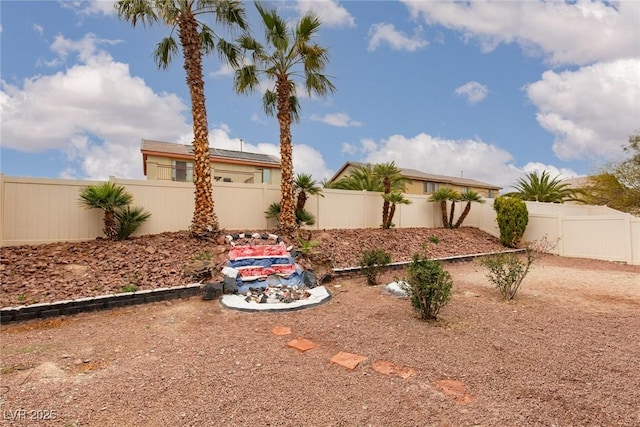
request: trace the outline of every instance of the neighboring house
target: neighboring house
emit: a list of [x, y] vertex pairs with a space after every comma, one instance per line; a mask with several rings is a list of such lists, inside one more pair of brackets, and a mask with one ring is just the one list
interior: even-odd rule
[[[235, 182], [257, 184], [263, 183], [270, 184], [280, 184], [281, 170], [280, 160], [274, 156], [263, 154], [213, 148], [210, 148], [211, 175], [213, 180], [224, 182]], [[144, 174], [148, 180], [159, 180], [185, 182], [193, 182], [193, 164], [194, 156], [192, 146], [180, 144], [143, 139], [141, 147]]]
[[[478, 192], [482, 197], [489, 198], [493, 198], [498, 197], [501, 187], [475, 180], [467, 178], [430, 174], [411, 169], [399, 168], [401, 175], [407, 180], [406, 187], [406, 194], [430, 194], [441, 188], [447, 187], [459, 192], [470, 190]], [[367, 166], [367, 164], [355, 162], [346, 162], [328, 182], [332, 183], [348, 175], [353, 168], [363, 166]]]

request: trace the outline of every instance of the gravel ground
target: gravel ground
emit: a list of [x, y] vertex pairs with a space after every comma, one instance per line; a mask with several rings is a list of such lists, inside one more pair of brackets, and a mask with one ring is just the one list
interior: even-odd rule
[[[286, 313], [246, 313], [223, 309], [218, 302], [196, 298], [2, 326], [0, 396], [3, 421], [9, 425], [66, 426], [205, 426], [307, 425], [356, 426], [640, 426], [640, 342], [635, 338], [640, 330], [640, 267], [543, 255], [535, 263], [516, 301], [504, 302], [486, 279], [484, 269], [474, 262], [445, 263], [454, 280], [453, 298], [441, 311], [439, 322], [420, 322], [406, 299], [390, 296], [380, 287], [368, 287], [362, 277], [334, 280], [327, 285], [334, 298], [312, 309]], [[340, 350], [367, 357], [353, 371], [329, 362]], [[384, 360], [414, 373], [407, 378], [379, 373], [372, 368]], [[287, 342], [298, 337], [313, 341], [317, 346], [303, 353], [288, 347]], [[291, 327], [291, 335], [274, 335], [275, 326]], [[396, 270], [385, 275], [384, 283], [404, 273]], [[11, 263], [4, 263], [2, 280], [10, 276]], [[181, 262], [168, 262], [179, 276]], [[345, 234], [328, 246], [344, 245]], [[75, 253], [86, 262], [82, 244]], [[195, 247], [184, 259], [201, 250]], [[153, 254], [173, 249], [162, 247]]]
[[[199, 264], [194, 260], [211, 258], [212, 265], [224, 265], [230, 245], [226, 243], [223, 236], [217, 241], [194, 241], [185, 232], [144, 236], [126, 241], [110, 241], [100, 240], [2, 248], [0, 263], [0, 307], [23, 305], [122, 292], [122, 288], [133, 285], [139, 290], [185, 285], [198, 281], [189, 275], [190, 266]], [[362, 250], [376, 248], [386, 249], [394, 262], [411, 260], [413, 253], [423, 250], [425, 243], [430, 256], [438, 257], [499, 251], [504, 249], [495, 238], [474, 228], [461, 228], [456, 230], [414, 228], [416, 229], [325, 230], [312, 233], [304, 232], [302, 238], [314, 242], [313, 253], [321, 265], [315, 266], [319, 273], [324, 273], [327, 269], [359, 266]], [[281, 236], [288, 246], [301, 247], [297, 236]], [[237, 242], [263, 244], [267, 241], [254, 240]], [[438, 244], [431, 243], [428, 238], [439, 240]]]

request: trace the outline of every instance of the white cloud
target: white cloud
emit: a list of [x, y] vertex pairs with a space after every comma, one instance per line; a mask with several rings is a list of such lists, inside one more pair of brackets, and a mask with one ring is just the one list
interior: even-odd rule
[[568, 179], [575, 178], [579, 176], [576, 172], [568, 168], [559, 168], [553, 165], [550, 165], [538, 162], [529, 162], [522, 167], [523, 175], [530, 173], [535, 172], [539, 175], [546, 171], [550, 175], [552, 179], [557, 177], [562, 180], [563, 179]]
[[354, 144], [344, 142], [342, 145], [341, 153], [346, 154], [352, 155], [357, 153], [358, 149], [358, 147]]
[[428, 173], [458, 177], [462, 174], [466, 178], [473, 179], [507, 188], [524, 172], [514, 164], [512, 154], [494, 145], [486, 143], [480, 140], [452, 140], [435, 137], [422, 133], [412, 137], [408, 137], [401, 135], [393, 135], [388, 138], [377, 141], [366, 139], [361, 140], [361, 150], [363, 157], [361, 161], [373, 163], [387, 162], [393, 160], [399, 167], [413, 169]]
[[484, 100], [487, 96], [489, 92], [488, 87], [479, 83], [474, 81], [470, 81], [459, 87], [455, 89], [455, 94], [466, 97], [469, 104], [476, 104]]
[[77, 14], [81, 16], [98, 15], [104, 15], [106, 16], [115, 14], [115, 10], [114, 6], [117, 1], [111, 0], [59, 0], [60, 5], [65, 8], [73, 10]]
[[573, 71], [556, 72], [548, 71], [542, 75], [542, 79], [525, 87], [528, 96], [538, 109], [537, 119], [541, 126], [555, 135], [553, 150], [560, 159], [573, 159], [590, 158], [615, 159], [622, 153], [621, 146], [627, 142], [628, 136], [637, 130], [640, 116], [640, 59], [627, 59], [604, 63], [600, 63]]
[[331, 114], [327, 114], [323, 116], [312, 115], [310, 120], [322, 122], [328, 124], [332, 126], [341, 127], [357, 127], [362, 126], [361, 122], [351, 119], [349, 115], [344, 113], [335, 113]]
[[413, 36], [408, 36], [402, 32], [396, 30], [393, 24], [383, 23], [379, 23], [371, 26], [368, 32], [368, 35], [370, 39], [367, 50], [371, 52], [376, 50], [381, 44], [386, 43], [394, 50], [398, 50], [415, 51], [424, 47], [428, 46], [428, 42], [422, 38], [420, 28], [417, 29]]
[[529, 54], [541, 54], [552, 64], [587, 64], [597, 61], [607, 61], [619, 58], [640, 56], [640, 26], [637, 21], [640, 11], [640, 1], [597, 2], [579, 0], [575, 2], [543, 1], [481, 1], [459, 2], [402, 0], [415, 18], [421, 16], [427, 24], [439, 24], [462, 33], [466, 40], [478, 40], [485, 51], [491, 51], [501, 43], [517, 43]]
[[342, 6], [341, 6], [339, 1], [333, 0], [316, 0], [312, 1], [306, 0], [298, 0], [295, 7], [301, 16], [308, 12], [312, 12], [319, 17], [323, 25], [330, 27], [355, 27], [356, 25], [355, 18]]
[[40, 152], [51, 149], [65, 152], [70, 162], [78, 163], [67, 167], [67, 171], [80, 170], [76, 178], [100, 179], [112, 175], [127, 178], [142, 178], [142, 164], [140, 152], [140, 139], [147, 138], [171, 141], [189, 130], [184, 115], [187, 107], [180, 98], [172, 94], [154, 92], [142, 79], [131, 75], [128, 65], [114, 61], [111, 56], [96, 47], [101, 41], [90, 34], [75, 42], [58, 35], [51, 47], [53, 52], [63, 56], [76, 54], [80, 62], [61, 72], [49, 75], [39, 75], [24, 80], [21, 85], [12, 85], [3, 80], [0, 95], [0, 112], [2, 116], [2, 143], [4, 147], [25, 152]]
[[44, 27], [43, 27], [40, 25], [34, 23], [33, 26], [33, 30], [41, 36], [43, 35], [44, 31]]
[[235, 72], [234, 68], [229, 64], [222, 64], [218, 70], [214, 71], [209, 74], [212, 78], [227, 77], [233, 76]]

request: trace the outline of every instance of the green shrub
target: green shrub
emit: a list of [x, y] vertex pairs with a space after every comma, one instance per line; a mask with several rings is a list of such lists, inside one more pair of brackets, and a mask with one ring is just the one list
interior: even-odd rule
[[412, 305], [423, 320], [435, 320], [441, 308], [448, 303], [451, 296], [452, 280], [450, 274], [444, 269], [439, 261], [431, 260], [425, 255], [414, 254], [413, 259], [407, 268], [408, 277], [406, 281], [405, 289], [410, 297]]
[[302, 237], [298, 237], [298, 245], [297, 249], [298, 251], [306, 256], [310, 256], [312, 253], [314, 248], [318, 245], [319, 245], [319, 242], [315, 240], [311, 240], [310, 238], [306, 239]]
[[528, 211], [525, 202], [519, 198], [502, 196], [495, 199], [493, 206], [497, 216], [497, 220], [500, 232], [500, 243], [505, 246], [513, 248], [517, 247], [525, 232], [528, 222]]
[[194, 255], [193, 259], [196, 261], [211, 261], [213, 257], [213, 256], [210, 252], [206, 251], [200, 251]]
[[434, 244], [439, 244], [440, 240], [438, 236], [433, 235], [428, 238], [429, 241]]
[[367, 278], [367, 284], [373, 286], [377, 285], [379, 277], [383, 270], [391, 261], [390, 255], [382, 249], [372, 249], [363, 251], [360, 266], [363, 273]]
[[[299, 226], [304, 225], [311, 226], [315, 224], [315, 218], [312, 214], [307, 211], [303, 209], [301, 210], [297, 209], [295, 213], [296, 215], [296, 224]], [[274, 202], [269, 205], [268, 209], [264, 212], [266, 218], [272, 218], [279, 219], [281, 207], [279, 202]]]
[[139, 228], [142, 224], [148, 220], [151, 214], [140, 207], [132, 207], [128, 205], [125, 207], [115, 211], [115, 216], [117, 224], [117, 240], [125, 240]]
[[134, 284], [129, 284], [124, 286], [123, 286], [120, 291], [121, 292], [123, 293], [134, 292], [137, 290], [137, 286]]
[[535, 258], [534, 251], [530, 245], [526, 250], [525, 260], [523, 261], [517, 254], [512, 252], [489, 256], [484, 258], [480, 259], [479, 263], [489, 270], [487, 276], [500, 292], [505, 299], [510, 300], [514, 299]]

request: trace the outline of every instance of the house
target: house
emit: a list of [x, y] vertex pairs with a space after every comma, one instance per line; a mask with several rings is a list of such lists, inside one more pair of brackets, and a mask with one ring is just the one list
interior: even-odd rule
[[[279, 158], [270, 155], [214, 148], [210, 148], [211, 175], [213, 180], [224, 182], [235, 182], [257, 184], [279, 184], [281, 177], [281, 167]], [[193, 146], [152, 140], [142, 139], [141, 148], [144, 174], [148, 180], [159, 180], [183, 182], [193, 182], [193, 165], [194, 157]]]
[[[407, 179], [406, 186], [406, 194], [430, 194], [441, 188], [450, 188], [458, 192], [463, 192], [469, 190], [477, 191], [482, 197], [491, 198], [498, 197], [501, 187], [468, 178], [456, 177], [442, 175], [430, 174], [411, 169], [402, 168], [398, 168], [403, 178]], [[368, 164], [355, 162], [346, 162], [327, 182], [332, 183], [348, 175], [353, 168], [369, 165]]]

